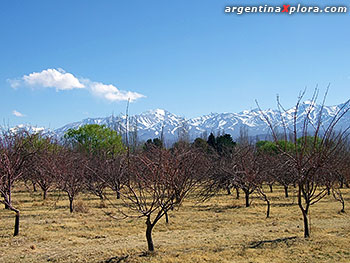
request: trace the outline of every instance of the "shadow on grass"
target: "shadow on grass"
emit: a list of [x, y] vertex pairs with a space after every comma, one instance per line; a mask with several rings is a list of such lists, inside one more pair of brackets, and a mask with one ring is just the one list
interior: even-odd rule
[[112, 257], [103, 262], [108, 263], [116, 263], [129, 262], [129, 259], [134, 258], [147, 257], [151, 257], [155, 255], [156, 253], [157, 252], [144, 251], [144, 252], [132, 255], [118, 256]]
[[[250, 242], [249, 248], [259, 248], [265, 245], [266, 244], [273, 244], [284, 243], [288, 245], [288, 246], [292, 244], [297, 238], [296, 236], [292, 236], [294, 237], [279, 238], [271, 240], [267, 240], [255, 241], [251, 243]], [[293, 242], [290, 242], [291, 241]]]
[[220, 206], [204, 205], [195, 205], [197, 206], [192, 206], [192, 208], [197, 210], [198, 211], [211, 211], [217, 213], [221, 213], [230, 210], [238, 209], [242, 208], [246, 208], [242, 205], [230, 205]]

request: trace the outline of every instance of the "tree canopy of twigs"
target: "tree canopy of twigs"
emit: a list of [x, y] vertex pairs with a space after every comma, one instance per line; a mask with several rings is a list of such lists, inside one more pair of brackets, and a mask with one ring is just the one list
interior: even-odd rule
[[[288, 111], [284, 109], [278, 97], [277, 99], [279, 114], [279, 123], [272, 123], [272, 120], [260, 109], [265, 121], [270, 128], [273, 137], [279, 152], [285, 156], [285, 161], [288, 165], [290, 170], [294, 175], [298, 186], [298, 205], [302, 213], [304, 225], [304, 237], [306, 238], [310, 236], [308, 215], [310, 207], [319, 201], [326, 195], [327, 191], [326, 187], [320, 178], [326, 173], [335, 169], [337, 164], [341, 163], [343, 157], [339, 153], [344, 147], [345, 138], [348, 136], [348, 131], [350, 126], [342, 129], [336, 126], [339, 122], [350, 109], [350, 105], [349, 101], [344, 103], [331, 119], [324, 119], [323, 113], [327, 91], [320, 106], [316, 104], [318, 96], [317, 88], [309, 101], [303, 102], [305, 91], [300, 94], [294, 108]], [[292, 119], [292, 125], [287, 124], [289, 119]], [[286, 147], [291, 144], [293, 147]], [[285, 142], [282, 145], [281, 141]]]

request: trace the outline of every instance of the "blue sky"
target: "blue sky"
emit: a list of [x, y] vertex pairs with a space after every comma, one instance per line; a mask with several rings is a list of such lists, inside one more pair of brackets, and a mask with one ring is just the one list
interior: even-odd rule
[[[288, 1], [180, 0], [114, 1], [110, 0], [40, 1], [3, 0], [0, 4], [0, 117], [2, 122], [11, 126], [23, 123], [54, 128], [89, 117], [99, 117], [125, 112], [125, 96], [131, 96], [134, 100], [130, 106], [130, 114], [136, 114], [150, 109], [163, 108], [173, 113], [189, 118], [212, 112], [237, 112], [255, 107], [256, 98], [263, 108], [274, 108], [276, 104], [276, 94], [280, 95], [282, 101], [288, 108], [295, 103], [298, 92], [307, 86], [309, 95], [318, 84], [322, 92], [330, 82], [330, 92], [327, 101], [328, 105], [338, 104], [350, 98], [350, 14], [325, 14], [313, 15], [307, 14], [281, 15], [254, 14], [240, 16], [224, 13], [225, 5], [256, 4], [293, 4], [298, 2], [292, 0]], [[318, 0], [306, 2], [323, 6], [341, 4], [350, 6], [350, 1]], [[60, 83], [58, 88], [51, 81]]]

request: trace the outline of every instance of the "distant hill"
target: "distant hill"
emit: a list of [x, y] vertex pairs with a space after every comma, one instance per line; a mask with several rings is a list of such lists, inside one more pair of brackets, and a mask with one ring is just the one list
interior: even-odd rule
[[[263, 117], [263, 114], [267, 115], [275, 126], [280, 125], [280, 114], [278, 110], [269, 109], [261, 112], [259, 109], [246, 110], [239, 113], [213, 113], [190, 119], [185, 119], [181, 117], [162, 109], [157, 109], [144, 112], [138, 115], [130, 116], [129, 131], [137, 127], [137, 135], [139, 140], [144, 140], [159, 137], [163, 128], [164, 139], [168, 141], [176, 141], [178, 137], [179, 129], [186, 129], [189, 135], [189, 139], [192, 140], [204, 134], [209, 135], [211, 131], [215, 134], [220, 133], [230, 133], [234, 139], [238, 137], [242, 128], [247, 128], [250, 136], [266, 135], [270, 133], [270, 129]], [[57, 135], [62, 136], [69, 128], [76, 128], [88, 124], [104, 124], [110, 127], [124, 131], [125, 129], [125, 116], [110, 116], [102, 118], [88, 118], [78, 122], [70, 123], [54, 131]], [[322, 112], [323, 123], [327, 125], [341, 108], [343, 104], [333, 106], [325, 106]], [[310, 101], [306, 101], [300, 105], [297, 123], [300, 128], [304, 117], [308, 108], [312, 106]], [[350, 113], [346, 113], [342, 119], [337, 125], [338, 130], [343, 129], [350, 124]], [[314, 105], [311, 114], [312, 121], [316, 122], [318, 117], [317, 115], [320, 111], [320, 105]], [[284, 115], [288, 120], [287, 125], [291, 126], [293, 120], [291, 114], [295, 109], [291, 107]]]

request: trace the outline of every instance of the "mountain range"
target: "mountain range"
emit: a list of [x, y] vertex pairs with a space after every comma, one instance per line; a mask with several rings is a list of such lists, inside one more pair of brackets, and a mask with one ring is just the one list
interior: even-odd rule
[[[176, 141], [181, 136], [187, 136], [189, 140], [193, 140], [197, 137], [206, 136], [212, 132], [216, 134], [230, 133], [234, 139], [238, 137], [242, 128], [248, 131], [249, 136], [263, 136], [269, 134], [270, 130], [263, 115], [270, 117], [271, 123], [277, 126], [281, 124], [281, 116], [280, 111], [272, 109], [264, 110], [255, 109], [247, 110], [237, 113], [213, 113], [193, 118], [187, 119], [162, 109], [157, 109], [144, 112], [138, 115], [130, 116], [128, 124], [128, 130], [132, 132], [137, 130], [137, 140], [144, 141], [148, 139], [163, 136], [165, 141], [172, 142]], [[70, 123], [53, 131], [48, 131], [62, 137], [68, 129], [75, 129], [87, 124], [102, 124], [125, 133], [126, 119], [124, 114], [119, 116], [111, 116], [99, 118], [88, 118], [81, 121]], [[310, 109], [310, 117], [313, 122], [317, 121], [321, 109], [321, 105], [316, 105], [309, 101], [302, 102], [298, 109], [297, 127], [301, 127], [304, 118], [306, 113]], [[343, 103], [335, 106], [324, 106], [322, 113], [323, 126], [327, 126], [337, 113], [342, 111], [345, 112], [349, 105]], [[344, 129], [350, 125], [350, 112], [346, 112], [337, 126], [338, 130]], [[281, 115], [285, 118], [287, 126], [292, 127], [294, 108], [284, 111]], [[14, 130], [24, 128], [32, 132], [42, 131], [45, 129], [26, 125], [13, 127]]]

